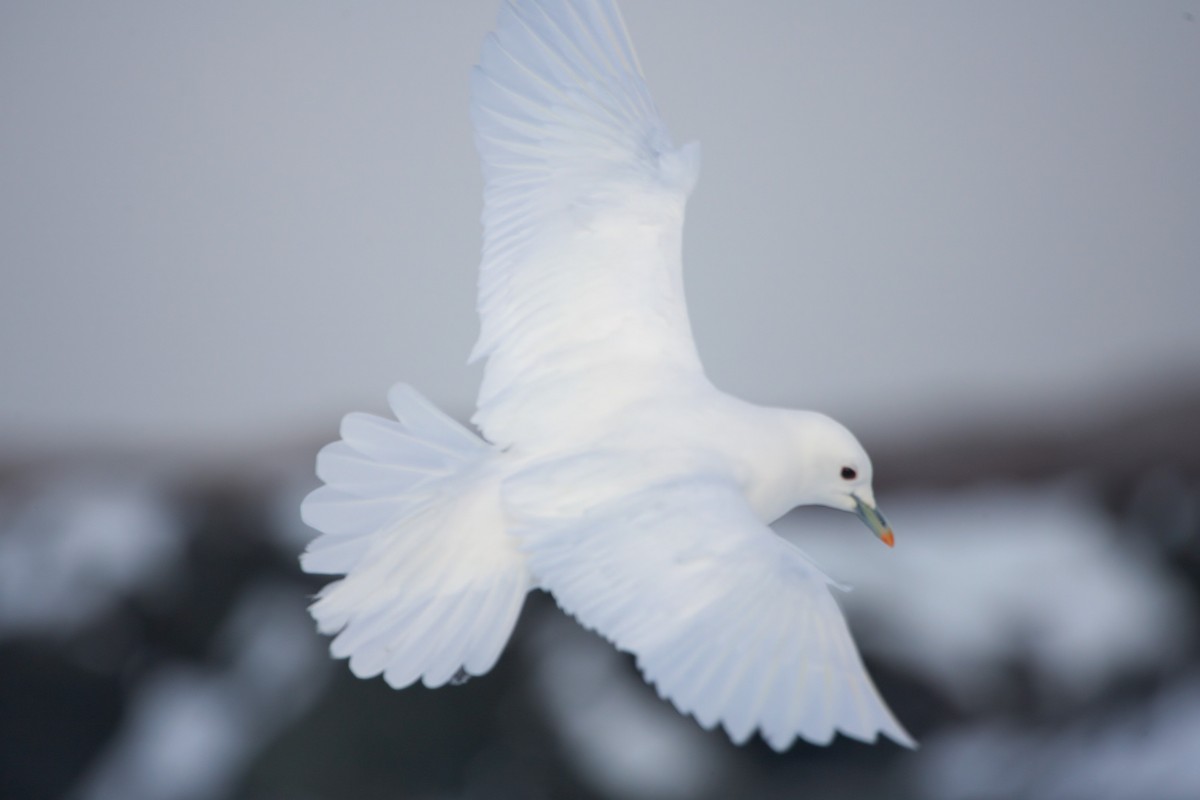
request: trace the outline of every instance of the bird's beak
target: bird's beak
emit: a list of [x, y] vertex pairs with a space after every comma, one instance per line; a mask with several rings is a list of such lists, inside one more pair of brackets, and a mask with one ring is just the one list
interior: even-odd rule
[[889, 547], [894, 547], [894, 535], [890, 527], [882, 515], [875, 506], [869, 505], [857, 495], [852, 495], [855, 502], [855, 513], [863, 521], [876, 537]]

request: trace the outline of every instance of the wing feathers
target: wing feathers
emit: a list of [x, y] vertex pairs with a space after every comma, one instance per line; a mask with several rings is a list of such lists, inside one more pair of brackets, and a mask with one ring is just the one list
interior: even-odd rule
[[[677, 154], [647, 90], [618, 10], [611, 1], [506, 2], [472, 77], [472, 115], [485, 178], [484, 244], [479, 287], [480, 334], [471, 358], [488, 358], [475, 421], [491, 441], [503, 446], [559, 436], [567, 425], [582, 426], [606, 409], [596, 367], [637, 358], [675, 372], [684, 369], [702, 375], [687, 320], [678, 262], [683, 205], [698, 163], [693, 156]], [[553, 398], [539, 389], [551, 384], [558, 388]]]
[[[767, 529], [753, 515], [737, 487], [720, 479], [695, 477], [666, 481], [595, 505], [582, 523], [566, 507], [562, 516], [525, 519], [516, 532], [534, 572], [566, 610], [636, 656], [640, 669], [665, 698], [709, 728], [720, 723], [735, 742], [743, 742], [757, 729], [771, 746], [783, 750], [798, 736], [815, 743], [828, 743], [837, 732], [869, 742], [881, 732], [903, 745], [913, 745], [870, 682], [824, 576], [800, 552]], [[520, 500], [536, 498], [536, 491], [513, 491], [514, 515], [522, 519]], [[585, 470], [564, 465], [563, 474], [577, 480]], [[612, 468], [596, 459], [599, 471]]]

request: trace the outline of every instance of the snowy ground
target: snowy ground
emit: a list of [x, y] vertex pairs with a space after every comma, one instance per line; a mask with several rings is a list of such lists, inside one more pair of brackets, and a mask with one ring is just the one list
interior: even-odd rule
[[[630, 660], [541, 601], [532, 604], [510, 652], [495, 673], [456, 690], [393, 692], [350, 678], [343, 665], [330, 662], [303, 609], [314, 586], [296, 571], [293, 558], [307, 534], [289, 512], [312, 480], [297, 467], [261, 494], [196, 500], [145, 471], [72, 469], [10, 484], [0, 492], [0, 664], [11, 673], [32, 653], [68, 665], [36, 676], [28, 693], [7, 688], [0, 731], [10, 762], [34, 757], [20, 748], [63, 748], [77, 721], [98, 713], [84, 702], [72, 708], [46, 739], [20, 739], [22, 720], [41, 713], [39, 698], [99, 681], [117, 688], [119, 711], [66, 771], [66, 793], [81, 800], [226, 797], [288, 779], [353, 781], [354, 771], [311, 756], [336, 749], [325, 737], [389, 725], [372, 779], [433, 796], [481, 796], [498, 780], [518, 794], [563, 785], [594, 797], [705, 797], [750, 790], [767, 795], [785, 783], [867, 797], [887, 786], [903, 797], [953, 798], [1200, 797], [1194, 743], [1200, 740], [1200, 673], [1195, 582], [1164, 550], [1162, 542], [1180, 540], [1105, 511], [1098, 495], [1081, 479], [891, 494], [884, 507], [898, 533], [895, 550], [884, 549], [848, 515], [809, 509], [784, 519], [779, 530], [853, 589], [839, 598], [883, 692], [923, 742], [916, 754], [843, 742], [828, 750], [800, 747], [783, 757], [768, 756], [759, 742], [741, 750], [679, 715], [638, 678]], [[437, 742], [455, 740], [464, 751], [437, 767], [398, 759], [408, 737], [432, 754], [448, 752]], [[22, 770], [0, 770], [0, 795], [35, 796]], [[356, 691], [379, 697], [330, 730], [329, 715], [344, 714]], [[1186, 518], [1196, 495], [1176, 492], [1178, 517]]]

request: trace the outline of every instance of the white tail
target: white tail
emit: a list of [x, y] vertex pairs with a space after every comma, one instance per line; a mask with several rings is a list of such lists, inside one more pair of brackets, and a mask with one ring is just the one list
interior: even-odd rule
[[392, 687], [401, 688], [421, 679], [429, 687], [439, 686], [462, 674], [480, 675], [492, 668], [511, 633], [531, 581], [523, 557], [504, 528], [499, 496], [499, 451], [451, 419], [409, 386], [397, 383], [387, 395], [397, 421], [356, 413], [344, 417], [340, 440], [324, 448], [317, 457], [317, 475], [327, 484], [308, 495], [300, 508], [304, 521], [321, 532], [300, 559], [308, 573], [345, 575], [323, 589], [310, 609], [322, 633], [337, 634], [330, 647], [334, 657], [349, 658], [351, 671], [360, 678], [381, 674]]

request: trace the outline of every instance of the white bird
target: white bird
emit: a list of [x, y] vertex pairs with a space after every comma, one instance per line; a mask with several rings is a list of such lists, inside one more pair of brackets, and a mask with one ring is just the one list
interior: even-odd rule
[[902, 745], [916, 746], [872, 685], [831, 591], [834, 582], [768, 525], [797, 505], [816, 504], [856, 512], [889, 547], [893, 536], [875, 506], [870, 458], [849, 430], [819, 413], [755, 406], [720, 391], [705, 377], [690, 329], [681, 274], [681, 239], [685, 202], [698, 174], [698, 146], [675, 148], [653, 103], [619, 11], [611, 0], [507, 0], [472, 77], [472, 114], [485, 177], [484, 241], [478, 300], [482, 331], [472, 358], [487, 360], [472, 433], [402, 383], [388, 393], [395, 420], [354, 413], [342, 420], [341, 439], [320, 451], [316, 471], [325, 484], [304, 499], [302, 518], [321, 533], [301, 558], [306, 572], [345, 576], [325, 588], [310, 608], [321, 632], [335, 636], [330, 648], [359, 678], [381, 675], [396, 689], [421, 680], [430, 688], [491, 669], [509, 638], [528, 590], [544, 589], [574, 618], [636, 657], [637, 666], [663, 697], [708, 729], [720, 724], [737, 744], [759, 731], [770, 746], [783, 751], [798, 737], [824, 745], [838, 732], [868, 742], [882, 733]]

